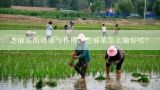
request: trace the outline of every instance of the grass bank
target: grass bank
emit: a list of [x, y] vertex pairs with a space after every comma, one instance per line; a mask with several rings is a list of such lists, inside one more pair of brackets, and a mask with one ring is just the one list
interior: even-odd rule
[[[0, 30], [45, 30], [46, 23], [36, 22], [38, 23], [26, 23], [28, 22], [24, 23], [26, 22], [21, 23], [23, 22], [17, 22], [9, 21], [11, 22], [6, 21], [4, 22], [0, 21]], [[120, 25], [120, 30], [160, 30], [160, 25]], [[77, 30], [100, 30], [101, 24], [75, 24], [74, 29]], [[62, 29], [60, 30], [63, 30], [64, 29], [64, 25], [66, 24], [57, 24], [56, 22], [52, 22], [55, 24], [53, 25], [56, 25], [58, 30]], [[110, 30], [114, 30], [114, 26], [112, 25], [107, 25], [107, 28]]]

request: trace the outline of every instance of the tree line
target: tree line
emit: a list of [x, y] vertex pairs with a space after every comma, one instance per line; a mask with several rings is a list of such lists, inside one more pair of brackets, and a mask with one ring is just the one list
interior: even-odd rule
[[[101, 11], [106, 11], [110, 9], [111, 8], [117, 13], [125, 16], [131, 13], [136, 13], [142, 16], [143, 16], [144, 12], [145, 2], [145, 0], [0, 0], [0, 7], [10, 7], [11, 5], [20, 6], [25, 6], [42, 7], [51, 7], [60, 9], [73, 10], [77, 10], [77, 11], [81, 10], [92, 13], [97, 13]], [[155, 13], [156, 15], [160, 16], [160, 0], [146, 0], [146, 11]]]

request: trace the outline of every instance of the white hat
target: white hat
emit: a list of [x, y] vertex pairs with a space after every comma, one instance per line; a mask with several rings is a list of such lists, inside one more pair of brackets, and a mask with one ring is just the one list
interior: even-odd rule
[[81, 33], [79, 34], [77, 39], [81, 40], [82, 41], [86, 41], [87, 40], [83, 33]]

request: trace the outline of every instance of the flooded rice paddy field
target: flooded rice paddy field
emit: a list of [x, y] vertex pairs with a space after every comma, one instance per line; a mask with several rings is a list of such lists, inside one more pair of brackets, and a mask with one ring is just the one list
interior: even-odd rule
[[[41, 89], [39, 89], [40, 90], [159, 90], [160, 86], [160, 74], [156, 74], [152, 73], [153, 74], [147, 74], [150, 80], [150, 82], [149, 83], [145, 83], [131, 82], [131, 79], [133, 79], [132, 75], [127, 73], [123, 73], [122, 76], [121, 81], [119, 82], [115, 80], [115, 75], [113, 72], [111, 75], [111, 80], [107, 80], [99, 81], [95, 80], [95, 77], [99, 76], [99, 74], [93, 77], [92, 75], [86, 77], [86, 79], [81, 79], [80, 76], [76, 75], [76, 76], [70, 78], [62, 79], [58, 80], [58, 83], [56, 87], [53, 87], [45, 86]], [[0, 82], [0, 90], [38, 90], [35, 86], [35, 85], [37, 81], [35, 80], [30, 79], [28, 80], [9, 79], [6, 80], [2, 79]]]
[[[0, 53], [0, 59], [1, 57], [0, 64], [0, 90], [37, 90], [35, 86], [39, 79], [26, 79], [24, 78], [34, 77], [36, 78], [45, 77], [47, 74], [49, 78], [56, 79], [57, 79], [57, 87], [52, 87], [46, 86], [41, 89], [42, 90], [159, 90], [160, 86], [160, 56], [159, 51], [126, 51], [126, 60], [122, 68], [123, 74], [122, 72], [122, 77], [120, 82], [115, 81], [115, 74], [111, 72], [111, 80], [109, 81], [104, 80], [102, 81], [98, 81], [94, 79], [100, 75], [95, 75], [95, 73], [99, 72], [103, 73], [105, 70], [105, 64], [104, 57], [101, 56], [104, 55], [104, 51], [92, 51], [92, 54], [94, 59], [90, 65], [88, 69], [88, 73], [92, 73], [96, 76], [91, 75], [93, 74], [88, 74], [88, 75], [85, 80], [80, 79], [80, 76], [74, 74], [76, 73], [74, 69], [73, 68], [69, 68], [67, 63], [70, 59], [70, 53], [72, 53], [72, 51], [39, 51], [41, 52], [33, 51], [11, 51], [4, 51]], [[148, 76], [150, 81], [149, 83], [145, 83], [131, 82], [131, 79], [135, 79], [131, 75], [135, 72], [141, 72], [141, 73], [149, 75]], [[157, 72], [156, 74], [154, 73], [143, 73], [143, 72]], [[71, 75], [75, 75], [75, 76], [68, 78]], [[12, 76], [12, 78], [6, 78], [10, 76]], [[64, 79], [58, 79], [56, 78], [66, 78]], [[116, 71], [112, 68], [111, 66], [112, 71]], [[22, 78], [20, 79], [15, 79], [17, 78]], [[127, 73], [129, 72], [133, 72], [131, 73]], [[63, 57], [62, 55], [63, 52]], [[98, 55], [96, 54], [99, 53]]]

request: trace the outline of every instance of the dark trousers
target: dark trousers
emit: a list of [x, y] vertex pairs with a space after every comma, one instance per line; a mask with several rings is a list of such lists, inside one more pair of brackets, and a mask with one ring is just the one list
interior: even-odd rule
[[74, 66], [76, 67], [74, 67], [76, 71], [80, 74], [82, 78], [85, 78], [85, 76], [88, 64], [86, 61], [80, 61]]
[[[122, 65], [124, 60], [124, 58], [121, 59], [123, 60], [119, 60], [121, 61], [117, 64], [116, 65], [116, 70], [121, 70]], [[113, 62], [108, 62], [107, 60], [106, 65], [106, 67], [110, 67]]]

